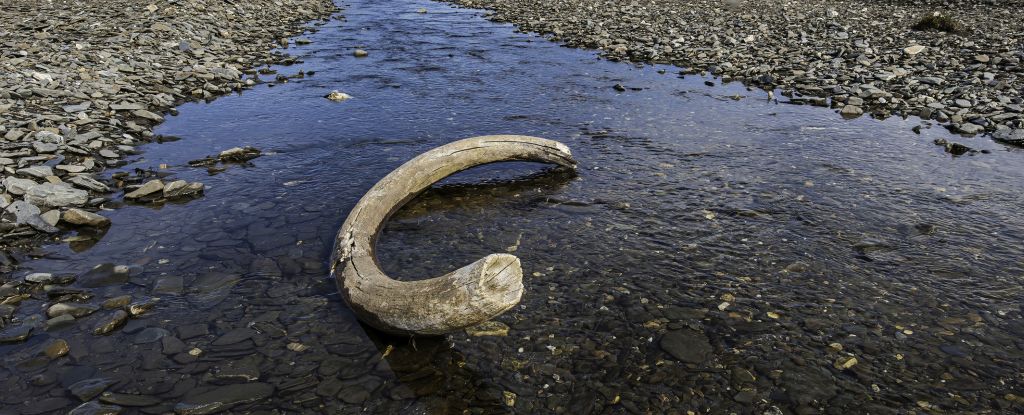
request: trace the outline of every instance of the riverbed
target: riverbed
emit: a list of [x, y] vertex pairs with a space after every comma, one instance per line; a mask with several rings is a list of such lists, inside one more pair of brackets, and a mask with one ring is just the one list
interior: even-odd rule
[[[147, 146], [123, 170], [152, 169], [207, 184], [206, 196], [188, 203], [124, 206], [105, 213], [115, 225], [94, 239], [50, 246], [23, 271], [81, 275], [101, 264], [128, 265], [128, 282], [81, 288], [80, 303], [96, 305], [122, 295], [154, 306], [107, 335], [92, 334], [112, 313], [104, 309], [47, 330], [44, 292], [25, 300], [14, 310], [14, 321], [38, 326], [26, 342], [0, 346], [1, 413], [65, 412], [87, 400], [119, 405], [128, 413], [199, 412], [204, 408], [258, 411], [345, 413], [687, 413], [828, 413], [932, 411], [1017, 411], [1022, 405], [1024, 238], [1024, 151], [983, 138], [960, 137], [915, 118], [843, 119], [828, 109], [772, 101], [766, 92], [680, 72], [680, 68], [608, 62], [592, 51], [571, 49], [484, 19], [481, 12], [421, 0], [346, 2], [344, 15], [303, 36], [312, 42], [289, 49], [302, 63], [271, 68], [291, 79], [206, 103], [186, 104], [155, 131], [171, 139]], [[405, 280], [440, 275], [494, 252], [512, 253], [522, 260], [526, 288], [521, 305], [496, 319], [510, 327], [506, 336], [453, 335], [446, 338], [392, 338], [361, 326], [340, 299], [326, 267], [336, 230], [362, 193], [399, 164], [430, 148], [465, 137], [488, 134], [525, 134], [557, 140], [570, 146], [580, 165], [575, 175], [527, 163], [490, 166], [459, 174], [412, 201], [391, 220], [379, 241], [383, 270]], [[263, 156], [213, 173], [187, 162], [243, 144], [260, 148]], [[954, 156], [932, 142], [939, 138], [987, 152]], [[67, 342], [67, 354], [54, 360], [39, 353], [59, 338]], [[322, 98], [333, 89], [354, 97], [341, 103]]]

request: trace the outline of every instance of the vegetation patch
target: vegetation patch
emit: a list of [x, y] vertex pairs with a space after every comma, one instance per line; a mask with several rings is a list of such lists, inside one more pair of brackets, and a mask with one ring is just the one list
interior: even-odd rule
[[934, 12], [921, 18], [911, 29], [922, 31], [928, 30], [945, 32], [950, 33], [963, 33], [963, 25], [950, 16], [942, 14], [939, 12]]

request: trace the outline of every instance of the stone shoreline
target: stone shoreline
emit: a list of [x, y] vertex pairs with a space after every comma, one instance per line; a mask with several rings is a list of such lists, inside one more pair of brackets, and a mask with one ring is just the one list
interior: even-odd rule
[[[131, 194], [145, 187], [142, 177], [120, 176], [110, 180], [103, 171], [126, 163], [122, 158], [139, 153], [136, 147], [158, 139], [151, 130], [175, 107], [191, 100], [206, 100], [248, 88], [260, 82], [256, 70], [267, 65], [295, 62], [277, 49], [288, 47], [288, 37], [304, 32], [303, 23], [328, 17], [338, 9], [331, 0], [250, 0], [239, 2], [94, 0], [39, 2], [32, 0], [7, 1], [0, 16], [0, 166], [0, 211], [0, 247], [34, 247], [70, 228], [108, 226], [109, 220], [94, 213], [113, 200], [116, 192]], [[161, 188], [164, 197], [195, 196], [203, 185], [178, 181]]]
[[[738, 81], [770, 91], [778, 89], [794, 103], [832, 107], [845, 117], [917, 116], [943, 124], [952, 131], [963, 135], [989, 134], [997, 141], [1024, 146], [1024, 20], [1018, 16], [1024, 5], [1020, 0], [998, 2], [870, 0], [813, 1], [741, 0], [451, 0], [462, 6], [493, 10], [489, 19], [513, 23], [523, 30], [537, 32], [569, 46], [599, 49], [605, 58], [647, 63], [670, 63], [687, 69], [686, 73], [710, 73], [725, 82]], [[962, 24], [960, 33], [911, 29], [920, 19], [938, 12]]]

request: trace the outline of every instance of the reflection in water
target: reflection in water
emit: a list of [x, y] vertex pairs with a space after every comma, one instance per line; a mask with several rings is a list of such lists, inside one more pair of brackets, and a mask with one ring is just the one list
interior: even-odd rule
[[[1020, 412], [1024, 339], [1021, 248], [1024, 154], [982, 138], [955, 140], [992, 153], [952, 158], [931, 142], [949, 133], [916, 120], [842, 119], [820, 108], [776, 104], [734, 83], [708, 89], [700, 77], [672, 77], [674, 68], [638, 67], [596, 60], [592, 52], [566, 49], [479, 18], [479, 13], [416, 0], [373, 2], [358, 0], [346, 12], [347, 22], [331, 21], [294, 52], [304, 57], [300, 68], [317, 74], [204, 104], [186, 104], [160, 128], [165, 143], [152, 145], [128, 170], [180, 165], [230, 147], [252, 145], [265, 152], [248, 167], [231, 166], [215, 176], [187, 166], [169, 168], [176, 178], [208, 184], [207, 196], [183, 205], [123, 206], [109, 215], [115, 223], [108, 231], [30, 254], [11, 253], [26, 270], [80, 278], [70, 285], [30, 284], [0, 288], [2, 333], [31, 326], [27, 341], [0, 345], [0, 413], [43, 413], [70, 409], [86, 399], [118, 404], [129, 413], [159, 413], [208, 403], [212, 396], [238, 411], [373, 413], [683, 413]], [[384, 271], [400, 276], [439, 275], [494, 252], [511, 252], [523, 259], [526, 290], [521, 304], [497, 320], [509, 326], [508, 336], [396, 339], [365, 330], [343, 305], [325, 268], [335, 233], [351, 206], [381, 177], [424, 150], [461, 138], [498, 133], [528, 134], [566, 142], [581, 164], [576, 177], [520, 164], [501, 164], [466, 172], [425, 193], [398, 212], [383, 232], [379, 248]], [[340, 104], [321, 98], [335, 88], [355, 97]], [[67, 317], [49, 317], [45, 305], [64, 301]], [[350, 57], [355, 45], [371, 52], [365, 59]], [[640, 90], [615, 91], [616, 83]], [[923, 124], [920, 137], [909, 130]]]

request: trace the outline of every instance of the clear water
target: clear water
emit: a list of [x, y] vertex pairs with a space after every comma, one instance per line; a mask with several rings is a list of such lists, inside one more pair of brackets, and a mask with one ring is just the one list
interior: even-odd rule
[[[902, 413], [921, 410], [1014, 412], [1021, 410], [1024, 324], [1022, 319], [1024, 152], [979, 138], [956, 137], [938, 127], [912, 133], [918, 119], [844, 119], [822, 108], [780, 104], [734, 83], [709, 87], [698, 76], [677, 77], [675, 67], [640, 67], [598, 60], [594, 52], [570, 49], [483, 19], [482, 13], [419, 0], [355, 1], [345, 4], [345, 21], [332, 20], [307, 37], [314, 43], [288, 49], [305, 62], [278, 72], [316, 71], [314, 75], [206, 103], [186, 104], [157, 131], [181, 140], [149, 146], [127, 169], [169, 165], [174, 177], [207, 184], [207, 196], [182, 205], [128, 206], [106, 213], [115, 224], [98, 242], [46, 247], [49, 256], [26, 263], [25, 271], [79, 274], [102, 262], [138, 265], [128, 284], [89, 289], [92, 304], [126, 293], [136, 299], [159, 297], [158, 305], [110, 336], [92, 335], [102, 311], [56, 331], [37, 330], [27, 342], [0, 346], [0, 413], [37, 413], [70, 409], [80, 403], [66, 388], [81, 379], [106, 378], [115, 382], [107, 391], [154, 397], [148, 406], [126, 407], [126, 413], [161, 413], [229, 384], [258, 382], [273, 385], [272, 397], [235, 406], [234, 411], [354, 413], [623, 413]], [[470, 136], [503, 133], [535, 135], [569, 144], [581, 165], [579, 175], [550, 174], [542, 166], [521, 163], [488, 167], [461, 174], [416, 199], [392, 219], [380, 241], [384, 270], [405, 280], [439, 275], [493, 252], [513, 252], [523, 260], [526, 291], [521, 305], [497, 319], [511, 327], [507, 337], [390, 338], [361, 327], [341, 301], [325, 268], [336, 229], [362, 193], [399, 164], [434, 146]], [[241, 144], [261, 148], [266, 155], [213, 176], [186, 162]], [[17, 306], [14, 322], [39, 322], [46, 303], [41, 293]], [[991, 153], [953, 158], [931, 142], [940, 137]], [[151, 336], [160, 327], [202, 353], [191, 359]], [[55, 337], [68, 341], [70, 354], [54, 361], [37, 357], [40, 348]], [[154, 286], [181, 278], [181, 293], [153, 293]], [[339, 104], [321, 97], [335, 88], [355, 97]], [[666, 332], [689, 356], [669, 355]], [[221, 336], [234, 330], [243, 340], [232, 343]], [[351, 56], [357, 46], [370, 52], [366, 59]], [[615, 91], [615, 83], [640, 90]], [[852, 356], [857, 364], [838, 369]]]

